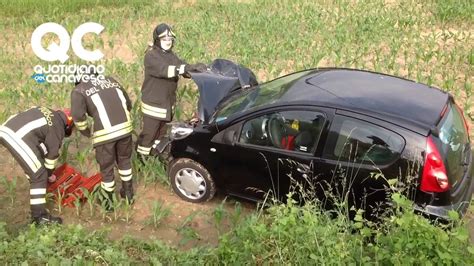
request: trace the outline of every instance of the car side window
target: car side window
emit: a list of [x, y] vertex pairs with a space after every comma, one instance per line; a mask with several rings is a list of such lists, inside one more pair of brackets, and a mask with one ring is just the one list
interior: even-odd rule
[[249, 144], [308, 153], [313, 153], [315, 149], [326, 118], [322, 113], [311, 111], [282, 111], [268, 114], [246, 121], [243, 126], [242, 131], [240, 135], [239, 142], [245, 144]]
[[399, 157], [405, 145], [405, 140], [399, 135], [389, 130], [371, 123], [353, 118], [340, 116], [336, 116], [333, 122], [323, 154], [324, 158], [341, 161], [381, 165], [389, 163]]

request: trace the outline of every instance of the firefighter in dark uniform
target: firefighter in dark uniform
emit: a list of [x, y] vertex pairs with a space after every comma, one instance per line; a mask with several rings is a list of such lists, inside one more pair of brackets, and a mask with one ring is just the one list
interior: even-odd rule
[[175, 35], [170, 27], [166, 24], [160, 24], [155, 29], [153, 33], [153, 44], [146, 53], [144, 61], [145, 69], [145, 74], [144, 81], [142, 86], [141, 107], [143, 115], [143, 128], [138, 138], [137, 153], [146, 156], [150, 154], [152, 148], [159, 144], [160, 139], [166, 134], [166, 123], [172, 120], [172, 108], [176, 100], [176, 92], [179, 76], [190, 77], [189, 72], [202, 72], [207, 70], [207, 66], [201, 63], [193, 64], [187, 64], [176, 55], [172, 50], [174, 43]]
[[[131, 204], [133, 201], [133, 195], [131, 157], [133, 148], [131, 132], [132, 128], [130, 113], [132, 106], [128, 95], [122, 86], [114, 79], [110, 77], [98, 77], [91, 74], [91, 79], [86, 81], [78, 82], [71, 94], [71, 110], [73, 119], [78, 130], [86, 137], [91, 137], [96, 154], [96, 159], [99, 164], [102, 177], [101, 187], [107, 196], [105, 205], [108, 210], [112, 210], [112, 201], [115, 188], [114, 167], [117, 163], [118, 172], [122, 182], [120, 193], [121, 197], [128, 200]], [[88, 115], [93, 118], [93, 131], [92, 133], [87, 120]]]
[[63, 223], [61, 218], [50, 215], [46, 209], [46, 192], [48, 179], [52, 174], [55, 168], [59, 155], [60, 148], [64, 138], [70, 136], [74, 125], [69, 109], [61, 110], [53, 110], [43, 107], [33, 107], [33, 108], [13, 116], [0, 126], [0, 142], [6, 147], [23, 169], [30, 183], [30, 202], [32, 222], [37, 224], [58, 223]]

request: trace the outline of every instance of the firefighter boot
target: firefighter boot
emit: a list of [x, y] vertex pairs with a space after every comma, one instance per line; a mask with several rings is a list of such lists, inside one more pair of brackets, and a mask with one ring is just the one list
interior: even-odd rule
[[121, 198], [125, 199], [130, 203], [128, 204], [133, 204], [134, 202], [134, 198], [133, 185], [132, 180], [128, 181], [122, 181], [122, 187], [120, 191], [120, 194]]
[[60, 224], [62, 224], [62, 218], [53, 216], [47, 212], [45, 211], [37, 215], [36, 213], [36, 215], [32, 213], [32, 223], [33, 223], [39, 226], [40, 225]]

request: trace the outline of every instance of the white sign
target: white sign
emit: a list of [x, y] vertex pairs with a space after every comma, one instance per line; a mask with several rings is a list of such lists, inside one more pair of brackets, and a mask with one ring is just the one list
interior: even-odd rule
[[[96, 61], [101, 59], [104, 55], [101, 51], [97, 49], [93, 51], [86, 50], [82, 44], [82, 39], [85, 34], [90, 33], [94, 33], [98, 36], [105, 28], [100, 24], [93, 22], [88, 22], [81, 25], [75, 29], [71, 37], [63, 26], [56, 23], [48, 22], [37, 27], [33, 33], [31, 39], [31, 45], [34, 53], [41, 59], [47, 61], [55, 61], [57, 60], [63, 63], [69, 59], [68, 52], [71, 45], [75, 54], [80, 58], [87, 61]], [[49, 33], [52, 33], [58, 36], [59, 40], [59, 44], [51, 43], [46, 49], [43, 47], [41, 42], [44, 35]]]

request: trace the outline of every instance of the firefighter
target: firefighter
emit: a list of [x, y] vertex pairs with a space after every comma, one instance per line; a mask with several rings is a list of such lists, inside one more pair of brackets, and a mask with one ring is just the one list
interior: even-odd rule
[[6, 147], [23, 169], [30, 184], [30, 202], [32, 222], [39, 225], [53, 223], [62, 223], [62, 219], [51, 215], [46, 208], [46, 191], [49, 177], [52, 177], [59, 155], [59, 151], [64, 138], [70, 136], [74, 125], [69, 109], [59, 110], [54, 110], [44, 107], [35, 107], [10, 117], [5, 123], [0, 126], [0, 142]]
[[153, 33], [153, 45], [147, 50], [144, 61], [145, 69], [145, 75], [142, 87], [141, 108], [143, 115], [143, 128], [138, 138], [137, 151], [141, 158], [156, 151], [151, 149], [157, 146], [162, 138], [166, 133], [166, 123], [172, 120], [172, 109], [176, 100], [176, 92], [179, 76], [190, 78], [189, 72], [202, 72], [207, 70], [207, 66], [201, 63], [193, 64], [188, 64], [178, 57], [172, 50], [175, 39], [175, 35], [169, 25], [162, 23], [156, 27]]
[[[121, 182], [120, 196], [132, 203], [134, 195], [132, 181], [131, 156], [133, 148], [131, 132], [132, 132], [132, 125], [129, 113], [132, 107], [129, 97], [123, 87], [114, 79], [110, 77], [98, 76], [92, 74], [90, 79], [81, 79], [76, 85], [71, 94], [71, 107], [72, 117], [78, 130], [86, 137], [91, 137], [95, 151], [95, 157], [100, 167], [100, 171], [102, 176], [101, 188], [105, 195], [105, 206], [108, 211], [113, 210], [112, 205], [113, 196], [115, 189], [114, 167], [116, 163]], [[87, 120], [88, 116], [92, 117], [94, 130], [92, 133]]]

